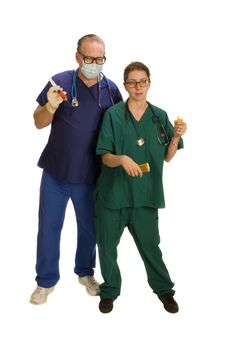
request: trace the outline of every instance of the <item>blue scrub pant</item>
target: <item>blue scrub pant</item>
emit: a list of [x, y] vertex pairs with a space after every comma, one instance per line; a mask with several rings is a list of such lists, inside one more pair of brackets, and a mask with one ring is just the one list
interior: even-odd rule
[[94, 224], [94, 212], [93, 189], [93, 185], [87, 184], [73, 184], [55, 179], [43, 170], [41, 182], [40, 191], [39, 220], [39, 227], [37, 241], [36, 281], [39, 286], [49, 288], [55, 285], [58, 281], [60, 277], [59, 270], [60, 246], [60, 239], [68, 200], [71, 199], [75, 212], [77, 224], [77, 247], [76, 251], [74, 272], [81, 277], [84, 276], [92, 276], [94, 272], [96, 253], [96, 238]]

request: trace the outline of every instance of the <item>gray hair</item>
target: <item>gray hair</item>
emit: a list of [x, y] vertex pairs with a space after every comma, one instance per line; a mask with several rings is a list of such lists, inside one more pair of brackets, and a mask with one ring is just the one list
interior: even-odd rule
[[103, 45], [104, 50], [105, 50], [105, 46], [104, 42], [102, 38], [94, 34], [88, 34], [84, 36], [79, 39], [77, 45], [77, 51], [79, 51], [80, 50], [82, 45], [85, 40], [96, 41]]

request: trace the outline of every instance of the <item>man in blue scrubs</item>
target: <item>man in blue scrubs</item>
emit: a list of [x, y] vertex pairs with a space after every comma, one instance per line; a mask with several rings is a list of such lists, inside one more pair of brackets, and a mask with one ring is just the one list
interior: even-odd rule
[[48, 295], [52, 292], [60, 277], [59, 270], [60, 240], [67, 204], [70, 198], [75, 210], [77, 224], [77, 246], [74, 271], [79, 277], [79, 282], [86, 287], [87, 294], [94, 295], [99, 295], [99, 284], [94, 277], [94, 271], [96, 255], [96, 239], [94, 225], [94, 210], [93, 191], [95, 182], [99, 172], [99, 160], [95, 154], [96, 142], [104, 110], [123, 99], [116, 85], [105, 77], [101, 71], [105, 62], [105, 45], [101, 38], [93, 34], [89, 34], [79, 39], [76, 54], [76, 58], [79, 68], [75, 71], [66, 71], [53, 76], [37, 98], [38, 105], [34, 113], [35, 126], [39, 129], [52, 125], [48, 141], [40, 157], [38, 164], [43, 170], [40, 189], [39, 224], [37, 243], [36, 277], [37, 287], [31, 296], [30, 302], [35, 305], [46, 303]]

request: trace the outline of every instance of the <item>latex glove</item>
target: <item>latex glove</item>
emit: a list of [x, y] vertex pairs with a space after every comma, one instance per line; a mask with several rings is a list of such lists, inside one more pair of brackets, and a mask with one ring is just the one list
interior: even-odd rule
[[59, 106], [63, 101], [64, 100], [58, 93], [58, 91], [61, 91], [62, 89], [59, 85], [55, 85], [51, 87], [50, 87], [47, 93], [47, 96], [48, 102], [46, 105], [47, 108], [50, 113], [55, 113], [55, 112]]

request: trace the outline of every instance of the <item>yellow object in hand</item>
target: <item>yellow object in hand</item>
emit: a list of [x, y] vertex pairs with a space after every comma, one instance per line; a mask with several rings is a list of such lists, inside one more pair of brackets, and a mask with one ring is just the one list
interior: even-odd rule
[[144, 164], [140, 164], [139, 166], [141, 170], [143, 173], [148, 172], [150, 172], [150, 168], [149, 163], [142, 163]]
[[183, 118], [179, 117], [177, 118], [177, 122], [183, 122]]

